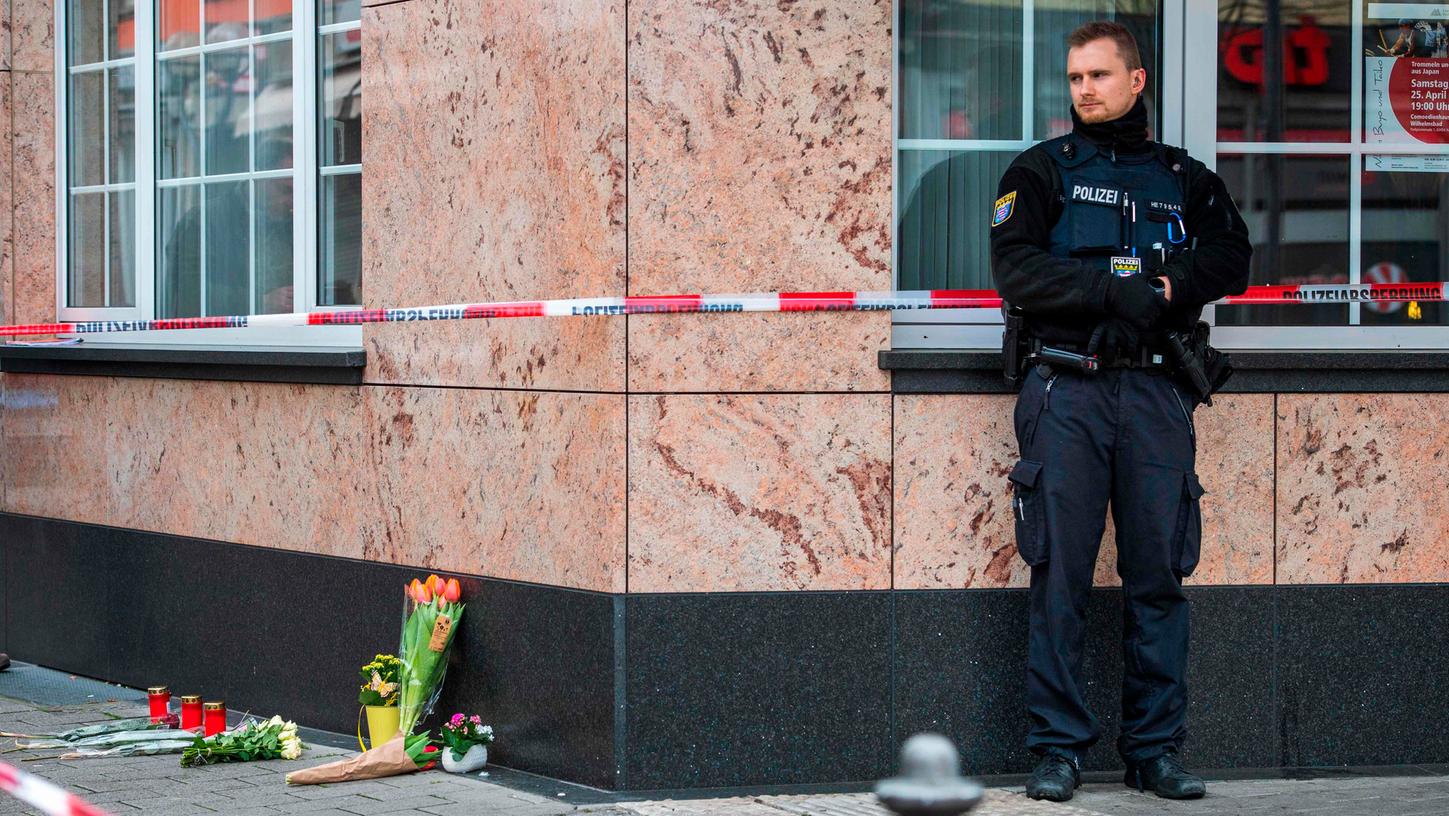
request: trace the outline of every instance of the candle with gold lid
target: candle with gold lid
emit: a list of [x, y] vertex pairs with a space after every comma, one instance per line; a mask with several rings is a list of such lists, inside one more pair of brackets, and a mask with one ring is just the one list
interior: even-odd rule
[[165, 686], [154, 686], [148, 688], [149, 718], [152, 723], [159, 722], [167, 716], [171, 694], [169, 688]]
[[226, 729], [226, 714], [225, 703], [220, 701], [211, 701], [203, 704], [203, 736], [211, 736]]
[[203, 721], [202, 699], [200, 695], [181, 695], [180, 700], [181, 706], [180, 725], [181, 729], [194, 729], [202, 727]]

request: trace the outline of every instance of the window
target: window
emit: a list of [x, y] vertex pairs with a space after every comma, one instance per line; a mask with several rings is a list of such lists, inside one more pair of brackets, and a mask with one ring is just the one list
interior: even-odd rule
[[[988, 225], [998, 180], [1015, 156], [1027, 147], [1070, 131], [1070, 97], [1065, 78], [1065, 37], [1074, 27], [1094, 19], [1113, 19], [1131, 28], [1149, 71], [1146, 101], [1159, 122], [1159, 0], [977, 0], [903, 0], [897, 3], [896, 208], [897, 218], [896, 275], [898, 289], [991, 289]], [[896, 348], [943, 346], [1000, 348], [1000, 315], [994, 310], [972, 309], [898, 314], [893, 342]]]
[[[904, 0], [897, 4], [896, 273], [898, 288], [991, 288], [987, 224], [997, 180], [1017, 152], [1068, 129], [1070, 101], [1064, 78], [1065, 33], [1088, 19], [1114, 19], [1134, 30], [1149, 70], [1147, 100], [1162, 141], [1180, 144], [1223, 176], [1249, 226], [1255, 247], [1252, 284], [1443, 281], [1449, 274], [1449, 102], [1437, 95], [1449, 86], [1449, 7], [1440, 3], [1380, 3], [1361, 0], [1220, 0], [1214, 5], [1175, 0]], [[1209, 307], [1203, 317], [1216, 325], [1214, 343], [1227, 348], [1449, 348], [1449, 309], [1443, 304], [1348, 304]], [[998, 348], [1000, 316], [990, 309], [897, 314], [893, 346]]]
[[[361, 303], [361, 83], [360, 0], [68, 0], [57, 7], [57, 30], [66, 33], [56, 58], [66, 81], [57, 85], [58, 110], [65, 111], [58, 166], [59, 312], [62, 319], [132, 319], [273, 313], [356, 306]], [[170, 332], [96, 337], [148, 342], [358, 343], [361, 333], [356, 328], [328, 330]]]
[[[1217, 168], [1237, 200], [1255, 243], [1252, 284], [1404, 283], [1442, 281], [1449, 272], [1449, 101], [1449, 6], [1438, 4], [1360, 2], [1356, 0], [1283, 0], [1267, 5], [1246, 0], [1219, 0], [1215, 132]], [[1449, 342], [1449, 312], [1442, 303], [1345, 303], [1341, 304], [1217, 307], [1213, 320], [1236, 345], [1278, 347], [1444, 348]], [[1264, 42], [1282, 42], [1281, 49], [1266, 49]]]

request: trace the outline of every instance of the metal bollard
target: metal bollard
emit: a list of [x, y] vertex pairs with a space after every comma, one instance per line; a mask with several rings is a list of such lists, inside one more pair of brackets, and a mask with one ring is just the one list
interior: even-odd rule
[[956, 816], [974, 808], [983, 799], [984, 789], [980, 784], [961, 776], [959, 753], [950, 740], [940, 734], [922, 733], [910, 737], [902, 747], [900, 776], [880, 781], [876, 787], [876, 796], [883, 805], [891, 811], [902, 816]]

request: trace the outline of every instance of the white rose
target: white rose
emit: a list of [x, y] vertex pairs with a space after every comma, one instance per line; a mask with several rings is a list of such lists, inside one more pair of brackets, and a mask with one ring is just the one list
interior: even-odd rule
[[294, 760], [299, 758], [302, 752], [302, 744], [300, 740], [294, 737], [282, 740], [281, 758], [287, 760]]

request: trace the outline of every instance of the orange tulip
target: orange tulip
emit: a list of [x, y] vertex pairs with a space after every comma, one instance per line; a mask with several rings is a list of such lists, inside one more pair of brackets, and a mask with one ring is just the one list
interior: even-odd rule
[[461, 592], [460, 586], [457, 580], [453, 578], [448, 578], [444, 588], [443, 599], [449, 603], [455, 603], [459, 600]]
[[434, 573], [428, 576], [425, 584], [429, 591], [434, 595], [440, 594], [443, 587], [443, 580]]
[[417, 579], [413, 579], [410, 584], [406, 585], [406, 590], [408, 597], [416, 602], [421, 602], [421, 591], [422, 586]]
[[420, 586], [418, 602], [424, 604], [431, 603], [433, 595], [431, 591], [426, 585]]

